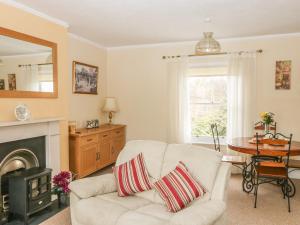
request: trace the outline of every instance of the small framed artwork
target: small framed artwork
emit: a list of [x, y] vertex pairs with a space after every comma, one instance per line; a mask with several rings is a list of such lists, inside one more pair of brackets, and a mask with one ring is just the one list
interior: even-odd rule
[[73, 93], [86, 94], [92, 94], [97, 95], [98, 73], [98, 67], [79, 62], [73, 61]]
[[0, 79], [0, 90], [5, 90], [5, 80], [4, 79]]
[[8, 82], [9, 90], [15, 91], [16, 89], [16, 75], [14, 74], [8, 74]]
[[275, 82], [275, 89], [279, 90], [281, 89], [286, 90], [290, 89], [291, 85], [291, 69], [292, 61], [290, 60], [285, 60], [283, 61], [276, 61], [276, 65]]

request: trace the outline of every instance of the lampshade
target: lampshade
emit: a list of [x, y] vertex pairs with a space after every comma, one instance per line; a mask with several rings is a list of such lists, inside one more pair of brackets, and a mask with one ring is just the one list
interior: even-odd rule
[[115, 98], [111, 97], [107, 97], [105, 100], [104, 107], [101, 109], [105, 112], [114, 112], [118, 111], [117, 103]]
[[203, 32], [204, 38], [199, 41], [196, 45], [195, 52], [196, 55], [199, 55], [209, 53], [218, 53], [221, 51], [221, 47], [218, 41], [216, 41], [213, 37], [213, 32]]

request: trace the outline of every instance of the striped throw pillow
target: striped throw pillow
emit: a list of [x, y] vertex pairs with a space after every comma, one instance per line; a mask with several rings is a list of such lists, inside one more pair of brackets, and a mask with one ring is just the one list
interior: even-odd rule
[[154, 187], [160, 195], [165, 202], [169, 211], [173, 212], [177, 212], [184, 208], [191, 202], [195, 199], [199, 197], [204, 195], [205, 190], [200, 183], [196, 181], [188, 171], [188, 170], [183, 162], [179, 162], [175, 169], [165, 176], [158, 181], [153, 184]]
[[118, 194], [118, 195], [122, 197], [127, 196], [135, 194], [133, 193], [141, 192], [152, 189], [152, 188], [147, 170], [145, 164], [144, 158], [142, 152], [135, 157], [129, 161], [122, 164], [113, 168], [113, 172], [116, 179]]

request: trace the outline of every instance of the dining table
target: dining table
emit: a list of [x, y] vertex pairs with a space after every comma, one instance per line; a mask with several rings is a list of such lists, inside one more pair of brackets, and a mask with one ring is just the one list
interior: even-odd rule
[[[237, 138], [233, 138], [229, 144], [228, 143], [228, 148], [234, 151], [252, 156], [256, 155], [257, 151], [257, 144], [253, 141], [253, 137], [241, 137]], [[254, 160], [249, 160], [243, 170], [242, 174], [243, 178], [242, 187], [245, 192], [250, 193], [254, 189], [255, 179], [255, 169]], [[288, 145], [278, 145], [258, 144], [258, 150], [264, 149], [262, 150], [269, 155], [281, 157], [283, 152], [288, 152]], [[300, 142], [292, 141], [290, 151], [290, 156], [300, 156]], [[293, 181], [289, 178], [289, 196], [292, 197], [295, 195], [296, 189]]]

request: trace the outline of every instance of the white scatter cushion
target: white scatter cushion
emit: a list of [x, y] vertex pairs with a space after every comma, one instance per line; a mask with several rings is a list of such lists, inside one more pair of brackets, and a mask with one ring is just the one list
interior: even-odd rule
[[151, 177], [155, 179], [159, 179], [160, 174], [162, 166], [162, 163], [167, 145], [166, 143], [157, 141], [145, 140], [137, 140], [135, 141], [130, 141], [128, 142], [120, 153], [117, 160], [116, 165], [117, 166], [128, 161], [137, 155], [142, 152], [145, 160], [146, 167], [150, 176]]
[[185, 164], [192, 176], [200, 182], [204, 187], [208, 193], [206, 194], [210, 194], [212, 190], [217, 172], [220, 165], [221, 164], [222, 154], [218, 152], [204, 147], [191, 145], [187, 144], [169, 144], [165, 154], [162, 170], [161, 177], [165, 176], [167, 174], [175, 168], [179, 161], [181, 161]]

